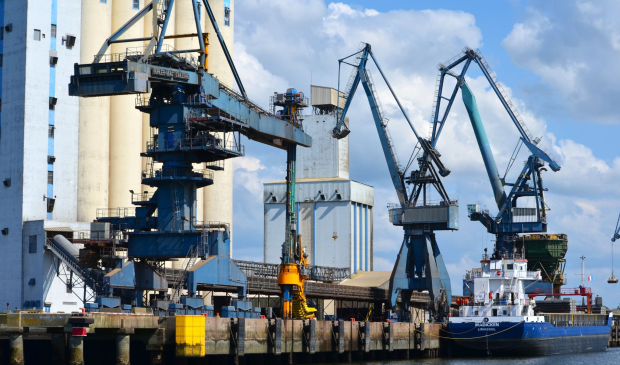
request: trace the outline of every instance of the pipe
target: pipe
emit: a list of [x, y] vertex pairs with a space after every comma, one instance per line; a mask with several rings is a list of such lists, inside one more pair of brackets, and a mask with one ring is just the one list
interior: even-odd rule
[[353, 254], [353, 274], [357, 273], [358, 269], [358, 252], [357, 248], [358, 242], [357, 236], [358, 230], [357, 223], [357, 203], [353, 203], [354, 215], [353, 227], [354, 231], [354, 236], [353, 243], [354, 247]]
[[313, 260], [312, 264], [316, 266], [317, 264], [317, 260], [316, 262], [317, 256], [317, 252], [316, 254], [317, 246], [317, 235], [316, 237], [317, 231], [316, 212], [317, 208], [317, 204], [316, 199], [313, 203], [313, 255]]
[[76, 247], [62, 235], [55, 235], [52, 240], [55, 246], [58, 248], [73, 261], [77, 264], [79, 263], [77, 258], [79, 255], [79, 251], [77, 247]]
[[478, 109], [475, 97], [469, 88], [467, 84], [463, 81], [461, 85], [462, 97], [470, 119], [487, 172], [495, 197], [496, 203], [500, 210], [506, 200], [506, 194], [503, 188], [504, 183], [500, 177], [497, 168], [484, 127]]
[[370, 247], [369, 226], [369, 215], [368, 217], [369, 212], [368, 205], [364, 205], [365, 213], [365, 246], [366, 260], [365, 267], [366, 271], [371, 271], [370, 264]]

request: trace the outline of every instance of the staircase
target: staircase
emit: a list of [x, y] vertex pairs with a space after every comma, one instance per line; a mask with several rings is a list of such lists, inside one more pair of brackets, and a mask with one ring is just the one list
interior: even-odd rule
[[171, 302], [178, 303], [182, 293], [187, 277], [188, 270], [192, 268], [196, 263], [199, 258], [199, 254], [201, 251], [201, 245], [194, 245], [196, 246], [191, 246], [185, 259], [185, 264], [182, 270], [178, 270], [174, 281], [174, 286], [172, 294], [170, 298]]
[[[50, 250], [55, 257], [59, 259], [62, 264], [65, 268], [58, 267], [57, 276], [68, 286], [73, 290], [74, 287], [82, 287], [85, 289], [80, 293], [73, 291], [75, 295], [85, 303], [94, 297], [95, 294], [102, 292], [103, 284], [103, 278], [102, 276], [94, 278], [85, 270], [79, 266], [76, 259], [65, 254], [51, 239], [46, 239], [45, 244], [46, 248]], [[62, 275], [69, 277], [63, 280]], [[87, 288], [90, 289], [90, 293], [87, 293]], [[63, 270], [69, 270], [67, 272]]]

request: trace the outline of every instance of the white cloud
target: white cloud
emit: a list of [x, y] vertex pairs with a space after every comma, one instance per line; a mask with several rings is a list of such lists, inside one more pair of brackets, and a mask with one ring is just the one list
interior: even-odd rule
[[[617, 75], [620, 71], [616, 58], [620, 49], [620, 3], [613, 0], [604, 0], [593, 2], [577, 0], [564, 1], [538, 2], [526, 11], [525, 19], [515, 25], [502, 44], [515, 63], [529, 69], [540, 78], [541, 84], [532, 86], [528, 101], [535, 106], [542, 108], [549, 116], [560, 117], [568, 115], [581, 120], [608, 123], [618, 123], [615, 109], [617, 89]], [[540, 95], [544, 95], [545, 101], [540, 100]]]
[[[252, 99], [266, 100], [272, 93], [292, 86], [309, 94], [310, 72], [315, 85], [337, 86], [337, 60], [356, 51], [360, 41], [368, 41], [420, 135], [427, 136], [436, 78], [436, 65], [450, 58], [465, 46], [476, 48], [482, 45], [482, 37], [473, 15], [458, 11], [438, 10], [409, 11], [395, 10], [388, 13], [354, 9], [344, 4], [326, 4], [319, 0], [288, 1], [280, 0], [246, 0], [237, 8], [236, 33], [237, 66]], [[575, 284], [581, 254], [589, 255], [592, 266], [609, 267], [607, 249], [620, 203], [615, 187], [620, 179], [620, 156], [608, 161], [595, 156], [591, 149], [568, 139], [557, 140], [530, 99], [520, 100], [514, 98], [510, 85], [503, 85], [533, 135], [543, 138], [542, 144], [551, 150], [562, 166], [561, 172], [544, 172], [547, 204], [553, 209], [549, 213], [549, 231], [569, 234], [569, 247], [566, 277]], [[610, 115], [609, 99], [616, 87], [609, 75], [615, 68], [612, 56], [606, 57], [607, 70], [600, 68], [599, 51], [589, 55], [567, 41], [558, 32], [567, 30], [568, 24], [558, 24], [558, 20], [533, 8], [504, 41], [504, 46], [518, 64], [546, 74], [543, 80], [563, 97], [570, 95], [575, 97], [559, 101], [565, 110], [583, 107], [584, 112], [593, 113], [603, 120]], [[468, 221], [465, 204], [478, 202], [495, 212], [494, 202], [480, 153], [459, 94], [437, 145], [444, 162], [453, 172], [443, 181], [452, 197], [461, 200], [460, 232], [437, 232], [437, 239], [452, 278], [453, 294], [461, 293], [461, 278], [465, 271], [475, 266], [482, 247], [492, 247], [492, 239], [479, 223]], [[365, 94], [360, 87], [348, 115], [351, 121], [350, 154], [351, 178], [375, 186], [374, 239], [376, 270], [390, 270], [402, 243], [403, 230], [388, 223], [386, 205], [396, 199]], [[244, 230], [236, 228], [235, 246], [244, 245], [253, 253], [262, 247], [257, 231], [262, 232], [262, 184], [267, 181], [280, 180], [284, 177], [285, 153], [270, 147], [260, 147], [254, 144], [235, 172], [235, 223]], [[485, 78], [476, 77], [466, 79], [476, 98], [501, 176], [520, 136]], [[401, 163], [406, 163], [415, 144], [412, 133], [375, 68], [371, 68]], [[522, 150], [506, 180], [514, 181], [528, 155]], [[566, 14], [574, 16], [580, 11], [595, 15], [599, 6], [579, 2], [581, 11], [574, 6]], [[585, 103], [593, 98], [602, 98], [595, 113]], [[346, 83], [350, 68], [343, 68], [341, 85]], [[578, 29], [588, 20], [582, 17], [575, 20]], [[601, 91], [591, 92], [596, 85], [604, 85]], [[580, 88], [593, 94], [583, 96]], [[594, 253], [593, 247], [603, 247]]]

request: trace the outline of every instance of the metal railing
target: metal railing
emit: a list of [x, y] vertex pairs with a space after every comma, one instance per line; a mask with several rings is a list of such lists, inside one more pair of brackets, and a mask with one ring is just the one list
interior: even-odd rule
[[118, 207], [116, 208], [97, 208], [96, 213], [96, 219], [107, 217], [112, 218], [116, 218], [135, 217], [135, 207]]
[[545, 321], [550, 323], [556, 327], [588, 326], [606, 326], [609, 320], [608, 315], [577, 314], [543, 314]]
[[[200, 178], [204, 178], [208, 179], [213, 180], [213, 172], [206, 170], [191, 170], [183, 168], [175, 169], [152, 170], [148, 169], [145, 171], [143, 171], [143, 178], [152, 179], [165, 179], [186, 178], [188, 177], [193, 178], [195, 177]], [[129, 207], [124, 209], [130, 209]]]
[[[90, 276], [88, 272], [83, 269], [73, 260], [68, 256], [51, 240], [47, 239], [45, 242], [45, 246], [59, 259], [62, 264], [57, 269], [57, 275], [72, 291], [83, 303], [85, 303], [93, 299], [96, 293], [102, 289], [98, 282]], [[77, 291], [74, 288], [82, 290]]]
[[[135, 47], [130, 47], [126, 48], [125, 52], [115, 53], [108, 53], [100, 56], [99, 63], [120, 62], [127, 60], [137, 61], [144, 56], [147, 46], [137, 46]], [[177, 63], [185, 63], [197, 69], [199, 65], [198, 59], [194, 57], [191, 53], [180, 52], [168, 44], [163, 44], [161, 50], [156, 54], [170, 58]], [[153, 48], [149, 56], [146, 60], [147, 65], [151, 63], [150, 57], [154, 55], [156, 48]], [[97, 59], [97, 55], [96, 54], [93, 58], [94, 63]]]
[[146, 192], [144, 193], [136, 193], [132, 194], [132, 203], [135, 202], [143, 202], [148, 201], [152, 198], [153, 194], [154, 193], [150, 193]]
[[225, 151], [230, 151], [241, 155], [245, 155], [245, 146], [241, 145], [239, 141], [232, 136], [217, 137], [215, 136], [203, 136], [205, 137], [189, 138], [184, 138], [171, 140], [167, 140], [163, 143], [159, 143], [159, 140], [154, 138], [147, 142], [146, 147], [147, 152], [175, 151], [201, 149], [215, 149]]
[[[307, 265], [306, 267], [310, 280], [328, 282], [334, 282], [343, 280], [350, 277], [350, 272], [348, 268], [341, 268]], [[234, 260], [238, 267], [248, 276], [277, 278], [279, 273], [280, 265], [267, 263], [245, 261], [239, 260]]]

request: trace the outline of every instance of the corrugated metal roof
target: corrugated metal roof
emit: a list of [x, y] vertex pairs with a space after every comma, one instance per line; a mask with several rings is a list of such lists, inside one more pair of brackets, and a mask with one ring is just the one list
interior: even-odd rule
[[69, 227], [44, 227], [44, 230], [50, 232], [75, 232]]
[[340, 283], [343, 285], [363, 287], [383, 287], [388, 284], [391, 275], [391, 271], [370, 271], [368, 272], [359, 272], [357, 275], [350, 279], [345, 280]]

